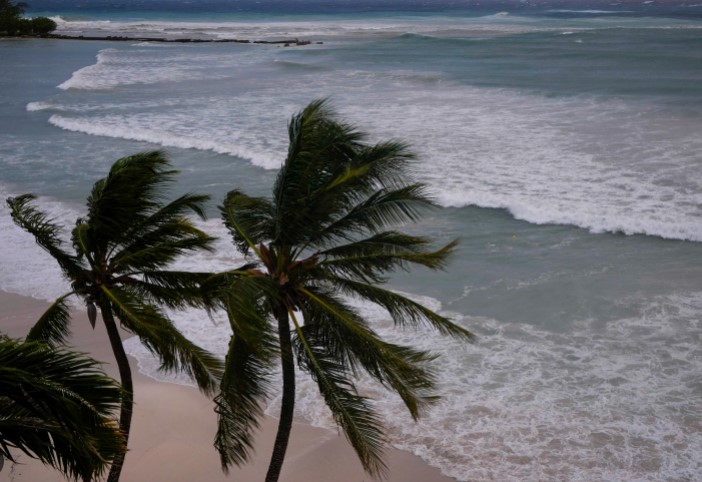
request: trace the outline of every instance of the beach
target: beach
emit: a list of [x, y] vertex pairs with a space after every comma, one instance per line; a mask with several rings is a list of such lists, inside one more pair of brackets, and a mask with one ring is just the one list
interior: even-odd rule
[[[156, 381], [140, 373], [134, 359], [130, 357], [135, 389], [135, 408], [128, 453], [121, 480], [137, 482], [168, 481], [175, 482], [210, 481], [214, 482], [235, 480], [252, 482], [264, 479], [277, 426], [276, 420], [270, 416], [264, 419], [255, 443], [255, 455], [248, 465], [230, 470], [228, 475], [222, 472], [218, 455], [212, 444], [216, 428], [216, 418], [211, 401], [194, 388]], [[362, 469], [355, 454], [341, 434], [296, 422], [292, 430], [291, 439], [281, 477], [285, 482], [368, 481], [372, 480]], [[32, 298], [0, 291], [0, 330], [12, 338], [22, 338], [48, 305], [43, 302]], [[103, 368], [109, 376], [118, 377], [104, 326], [100, 321], [92, 330], [85, 313], [73, 313], [71, 345], [76, 351], [87, 352], [95, 359], [104, 362]], [[387, 455], [389, 482], [450, 482], [456, 480], [442, 475], [438, 469], [430, 467], [417, 456], [389, 448]], [[11, 482], [45, 482], [65, 480], [60, 473], [21, 453], [17, 454], [17, 465], [7, 461], [0, 475], [0, 480]], [[130, 336], [123, 331], [123, 337]]]

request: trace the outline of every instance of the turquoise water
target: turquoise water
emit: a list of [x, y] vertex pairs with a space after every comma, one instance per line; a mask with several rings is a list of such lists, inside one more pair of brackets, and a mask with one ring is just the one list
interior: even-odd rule
[[[414, 229], [445, 241], [460, 236], [461, 249], [446, 273], [411, 272], [394, 277], [393, 287], [448, 314], [480, 336], [476, 345], [463, 346], [430, 333], [397, 332], [374, 306], [362, 306], [385, 337], [437, 350], [444, 401], [419, 424], [412, 424], [396, 400], [364, 380], [362, 391], [377, 396], [395, 445], [417, 454], [457, 480], [543, 481], [548, 480], [694, 480], [702, 470], [702, 360], [700, 317], [702, 310], [702, 25], [694, 7], [687, 16], [639, 6], [635, 12], [589, 13], [582, 10], [611, 10], [595, 4], [571, 14], [556, 6], [533, 12], [505, 7], [486, 12], [433, 10], [288, 12], [87, 11], [48, 9], [65, 33], [269, 40], [295, 38], [324, 42], [303, 47], [229, 44], [179, 44], [17, 40], [0, 41], [0, 193], [4, 197], [30, 191], [41, 195], [40, 204], [70, 227], [92, 184], [116, 158], [141, 150], [165, 147], [182, 173], [177, 189], [212, 193], [211, 215], [225, 192], [236, 186], [261, 196], [269, 191], [286, 147], [286, 120], [313, 98], [330, 97], [340, 114], [369, 132], [373, 139], [401, 138], [411, 142], [420, 157], [415, 176], [428, 184], [441, 207]], [[4, 205], [0, 211], [0, 288], [49, 300], [66, 288], [50, 260], [9, 219]], [[227, 331], [221, 320], [192, 314], [176, 316], [182, 328], [210, 349], [222, 351]], [[183, 261], [183, 267], [221, 269], [238, 264], [216, 216], [203, 226], [223, 238], [217, 253]], [[332, 426], [310, 383], [301, 381], [299, 416], [317, 425]], [[160, 376], [143, 349], [131, 339], [126, 344], [146, 373]]]

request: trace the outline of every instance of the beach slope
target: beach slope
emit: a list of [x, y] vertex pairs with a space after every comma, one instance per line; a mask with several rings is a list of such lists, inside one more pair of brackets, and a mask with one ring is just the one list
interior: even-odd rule
[[[227, 481], [259, 481], [264, 479], [276, 429], [276, 420], [270, 417], [266, 418], [256, 439], [256, 453], [254, 459], [244, 468], [231, 470], [227, 475], [221, 471], [218, 455], [213, 446], [216, 423], [212, 402], [193, 388], [158, 382], [139, 373], [134, 359], [130, 358], [135, 384], [135, 411], [127, 458], [121, 479], [130, 482], [151, 482], [155, 481], [186, 482], [206, 480], [210, 482]], [[281, 480], [287, 482], [325, 482], [332, 480], [343, 482], [359, 482], [372, 480], [363, 470], [354, 452], [341, 434], [299, 423], [294, 426]], [[47, 305], [39, 300], [0, 291], [0, 331], [13, 338], [22, 338]], [[99, 322], [93, 331], [84, 313], [76, 313], [73, 320], [71, 342], [77, 351], [87, 352], [94, 358], [103, 362], [105, 371], [113, 377], [117, 377], [117, 368], [113, 360], [104, 326]], [[444, 476], [414, 455], [397, 450], [388, 450], [389, 482], [451, 482], [455, 480]], [[17, 454], [18, 464], [7, 463], [0, 474], [2, 481], [48, 482], [65, 480], [58, 471], [48, 468], [23, 454]]]

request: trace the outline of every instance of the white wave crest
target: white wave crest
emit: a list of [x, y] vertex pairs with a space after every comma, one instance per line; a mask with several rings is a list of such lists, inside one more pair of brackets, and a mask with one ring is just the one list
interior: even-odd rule
[[606, 10], [586, 9], [582, 10], [568, 9], [553, 9], [548, 12], [559, 13], [572, 13], [595, 14], [607, 14], [628, 13], [632, 13], [632, 11], [622, 10], [615, 10], [617, 11], [610, 10]]
[[[196, 52], [175, 50], [166, 54], [143, 48], [126, 52], [101, 51], [97, 64], [78, 71], [63, 86], [90, 88], [196, 78], [221, 79], [227, 93], [215, 89], [213, 95], [173, 102], [165, 95], [160, 107], [112, 110], [113, 115], [89, 116], [52, 115], [50, 122], [59, 127], [88, 134], [153, 142], [164, 146], [209, 150], [250, 160], [255, 165], [275, 170], [286, 147], [284, 120], [310, 99], [334, 92], [342, 114], [379, 138], [411, 139], [420, 156], [419, 177], [431, 187], [439, 203], [448, 207], [476, 206], [508, 210], [515, 217], [536, 224], [571, 224], [596, 232], [641, 234], [702, 242], [702, 174], [698, 168], [702, 142], [698, 134], [699, 119], [680, 120], [661, 106], [590, 97], [576, 98], [547, 98], [504, 89], [481, 89], [458, 85], [437, 74], [400, 69], [381, 72], [357, 70], [289, 69], [289, 59], [268, 51], [263, 55], [244, 48], [239, 55], [217, 53], [205, 58]], [[276, 76], [255, 76], [243, 81], [241, 73], [250, 66], [287, 70], [282, 75], [297, 78], [282, 89]], [[231, 93], [230, 82], [243, 84], [242, 93]]]
[[113, 52], [117, 52], [117, 49], [103, 49], [97, 54], [96, 58], [97, 62], [93, 65], [85, 67], [76, 71], [72, 74], [71, 78], [58, 85], [57, 88], [64, 90], [72, 89], [95, 89], [107, 87], [112, 85], [109, 81], [105, 80], [101, 81], [96, 80], [97, 76], [92, 74], [99, 72], [101, 65], [107, 62], [108, 55]]
[[38, 102], [31, 102], [27, 104], [26, 109], [28, 112], [32, 112], [52, 109], [56, 107], [54, 103], [46, 102], [36, 101]]
[[229, 142], [218, 139], [165, 131], [158, 129], [150, 129], [140, 125], [129, 127], [124, 125], [123, 118], [117, 116], [100, 118], [98, 122], [94, 119], [74, 119], [59, 115], [53, 115], [48, 119], [51, 124], [66, 130], [100, 136], [133, 140], [147, 142], [167, 147], [204, 150], [235, 156], [247, 160], [262, 167], [275, 168], [279, 167], [279, 160], [270, 157], [269, 153], [241, 147], [235, 142]]

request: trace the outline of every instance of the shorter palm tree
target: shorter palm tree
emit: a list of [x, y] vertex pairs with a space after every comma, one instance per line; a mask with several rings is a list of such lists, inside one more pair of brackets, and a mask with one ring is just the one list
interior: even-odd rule
[[385, 309], [398, 327], [426, 324], [445, 334], [471, 341], [472, 333], [411, 299], [380, 286], [386, 281], [386, 273], [416, 265], [432, 269], [442, 268], [456, 245], [455, 241], [437, 249], [430, 249], [430, 238], [397, 232], [391, 226], [416, 221], [425, 210], [434, 206], [421, 185], [407, 180], [407, 167], [414, 157], [405, 145], [396, 141], [369, 145], [363, 142], [365, 135], [337, 120], [324, 101], [313, 102], [291, 120], [289, 127], [290, 148], [274, 185], [272, 199], [251, 197], [236, 189], [228, 193], [221, 208], [224, 221], [241, 253], [253, 254], [257, 263], [212, 278], [214, 283], [224, 280], [227, 286], [221, 293], [233, 332], [226, 360], [220, 395], [216, 398], [219, 426], [216, 441], [223, 467], [248, 461], [253, 435], [272, 384], [271, 375], [276, 362], [282, 367], [282, 400], [279, 424], [266, 482], [278, 480], [285, 455], [294, 414], [296, 366], [315, 381], [337, 424], [341, 427], [368, 472], [377, 477], [385, 471], [382, 452], [386, 436], [380, 419], [366, 398], [356, 390], [352, 377], [363, 370], [402, 398], [411, 416], [416, 420], [426, 406], [437, 400], [433, 374], [428, 365], [435, 357], [427, 352], [383, 341], [373, 329], [370, 322], [348, 303], [348, 297], [361, 298]]
[[[128, 443], [133, 409], [133, 386], [130, 364], [124, 349], [115, 319], [128, 331], [136, 335], [149, 350], [160, 358], [162, 369], [183, 372], [191, 376], [204, 393], [213, 394], [219, 383], [222, 371], [221, 360], [188, 340], [174, 325], [162, 309], [197, 306], [202, 303], [200, 285], [206, 274], [169, 270], [171, 263], [184, 254], [211, 249], [214, 238], [197, 229], [187, 215], [192, 214], [204, 217], [204, 205], [209, 196], [185, 194], [169, 202], [164, 201], [165, 188], [173, 181], [177, 171], [169, 169], [170, 163], [161, 151], [151, 151], [116, 160], [107, 176], [95, 183], [87, 201], [87, 216], [77, 219], [71, 234], [73, 252], [65, 250], [60, 235], [62, 229], [33, 206], [34, 196], [28, 194], [7, 199], [14, 222], [35, 237], [36, 242], [56, 260], [72, 290], [57, 299], [28, 333], [27, 339], [45, 342], [54, 345], [64, 343], [69, 333], [70, 316], [66, 299], [73, 295], [82, 298], [87, 306], [89, 320], [94, 326], [99, 308], [117, 364], [124, 395], [120, 411], [120, 429]], [[109, 482], [118, 482], [124, 460], [123, 453], [116, 456], [108, 477]]]
[[12, 449], [16, 449], [61, 471], [68, 477], [89, 481], [100, 476], [109, 466], [114, 457], [126, 450], [124, 438], [113, 416], [120, 406], [122, 392], [118, 383], [103, 373], [98, 362], [81, 354], [53, 348], [38, 342], [19, 342], [0, 338], [0, 456], [14, 462]]

